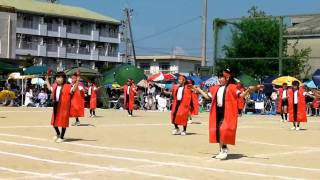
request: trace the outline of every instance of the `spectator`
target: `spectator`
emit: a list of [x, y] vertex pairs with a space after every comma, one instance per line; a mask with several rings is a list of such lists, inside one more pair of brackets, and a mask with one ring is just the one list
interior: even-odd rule
[[25, 95], [25, 101], [24, 106], [29, 106], [33, 104], [33, 99], [32, 101], [33, 96], [33, 92], [31, 88], [27, 88], [27, 91]]
[[158, 110], [162, 112], [167, 111], [167, 98], [163, 95], [165, 94], [161, 94], [158, 98], [157, 100], [158, 102]]
[[40, 93], [38, 95], [39, 105], [40, 107], [44, 107], [46, 103], [47, 99], [48, 101], [48, 97], [47, 93], [45, 93], [44, 89], [41, 89]]

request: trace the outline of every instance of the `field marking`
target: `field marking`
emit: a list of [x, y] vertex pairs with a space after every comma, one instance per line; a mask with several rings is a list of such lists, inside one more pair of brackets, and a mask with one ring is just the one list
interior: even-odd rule
[[[13, 153], [2, 151], [0, 151], [0, 154], [8, 156], [20, 157], [21, 158], [32, 160], [49, 163], [53, 164], [68, 165], [79, 166], [87, 168], [91, 168], [100, 169], [108, 171], [118, 172], [122, 172], [145, 176], [156, 177], [167, 179], [182, 180], [186, 180], [183, 178], [175, 177], [156, 174], [132, 170], [124, 168], [108, 167], [91, 164], [80, 163], [72, 162], [61, 161], [46, 159], [40, 158], [33, 156], [23, 154]], [[290, 180], [294, 180], [303, 179], [301, 178], [297, 178], [284, 176], [272, 175], [257, 173], [240, 171], [223, 169], [204, 167], [199, 166], [189, 165], [174, 163], [157, 162], [158, 164], [162, 164], [172, 166], [197, 169], [210, 171], [215, 172], [243, 175], [261, 177], [270, 178], [274, 178]], [[134, 158], [126, 158], [127, 159], [136, 159]], [[147, 160], [145, 161], [152, 162], [151, 160]], [[124, 158], [118, 157], [119, 158], [124, 159]]]
[[[20, 146], [37, 148], [50, 150], [53, 151], [65, 152], [69, 153], [76, 154], [83, 156], [97, 157], [102, 158], [106, 158], [119, 160], [123, 160], [137, 162], [150, 163], [150, 164], [166, 166], [172, 166], [176, 167], [187, 168], [217, 172], [222, 172], [234, 174], [246, 175], [250, 176], [267, 177], [271, 178], [288, 179], [296, 179], [298, 178], [289, 177], [285, 176], [271, 175], [259, 173], [249, 172], [242, 171], [230, 170], [219, 168], [204, 167], [200, 166], [183, 164], [174, 162], [168, 162], [149, 160], [150, 159], [135, 158], [119, 156], [108, 155], [104, 154], [95, 154], [72, 151], [59, 149], [55, 149], [48, 147], [28, 144], [18, 143], [6, 141], [0, 141], [0, 143], [14, 145]], [[320, 169], [317, 170], [320, 171]], [[263, 165], [266, 166], [268, 165]]]
[[155, 177], [166, 179], [181, 180], [186, 180], [185, 178], [181, 178], [172, 176], [169, 176], [151, 173], [133, 170], [132, 170], [125, 168], [109, 167], [101, 166], [93, 164], [80, 163], [74, 162], [60, 161], [48, 159], [40, 158], [34, 156], [23, 154], [6, 152], [4, 151], [0, 151], [0, 154], [7, 156], [10, 156], [22, 158], [36, 161], [41, 162], [52, 164], [67, 165], [77, 166], [87, 168], [97, 169], [114, 172], [125, 173], [133, 174], [142, 176]]
[[65, 179], [67, 180], [71, 178], [67, 178], [62, 176], [52, 174], [42, 173], [32, 171], [18, 170], [4, 167], [0, 167], [1, 172], [2, 171], [5, 171], [14, 173], [23, 174], [33, 175], [39, 177], [47, 177], [57, 179]]
[[283, 152], [275, 153], [259, 154], [252, 156], [254, 157], [269, 157], [280, 156], [285, 155], [300, 154], [304, 154], [316, 152], [320, 152], [320, 149], [312, 149], [308, 150], [301, 150], [293, 151]]
[[[72, 176], [74, 175], [89, 174], [103, 172], [107, 172], [103, 170], [91, 170], [89, 171], [82, 171], [74, 172], [60, 173], [56, 173], [56, 175], [61, 176]], [[0, 179], [3, 180], [12, 180], [27, 179], [31, 179], [44, 178], [40, 176], [23, 176], [21, 177], [12, 178]], [[69, 177], [68, 179], [70, 179]]]
[[[146, 154], [160, 155], [172, 157], [181, 157], [190, 159], [205, 160], [208, 158], [197, 157], [197, 156], [184, 155], [172, 153], [167, 153], [152, 151], [147, 151], [134, 149], [120, 148], [114, 148], [102, 146], [89, 145], [85, 144], [77, 143], [67, 143], [70, 144], [75, 145], [83, 147], [89, 147], [95, 149], [100, 149], [117, 151], [132, 152]], [[278, 167], [292, 169], [311, 171], [319, 171], [320, 169], [314, 168], [310, 168], [294, 166], [290, 166], [279, 164], [278, 164], [258, 163], [250, 161], [246, 161], [253, 165], [265, 166], [274, 167]], [[0, 133], [0, 136], [6, 136], [24, 139], [29, 139], [39, 141], [48, 142], [52, 142], [52, 141], [42, 138], [36, 138], [25, 136], [16, 135], [8, 134], [4, 134]], [[241, 163], [244, 161], [235, 160], [229, 162], [233, 162], [238, 161], [237, 163]], [[247, 163], [242, 163], [245, 164], [249, 164]]]

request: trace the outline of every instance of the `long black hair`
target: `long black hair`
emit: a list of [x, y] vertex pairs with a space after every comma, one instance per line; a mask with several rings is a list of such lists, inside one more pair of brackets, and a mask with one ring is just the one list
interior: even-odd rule
[[228, 80], [227, 84], [236, 84], [236, 81], [235, 81], [233, 73], [228, 69], [224, 69], [226, 70], [223, 70], [217, 73], [217, 77], [220, 78], [221, 77], [225, 77], [224, 73], [230, 74], [229, 80]]
[[55, 76], [55, 78], [62, 77], [63, 79], [63, 84], [66, 84], [67, 82], [67, 77], [65, 73], [61, 71], [62, 72], [57, 72]]

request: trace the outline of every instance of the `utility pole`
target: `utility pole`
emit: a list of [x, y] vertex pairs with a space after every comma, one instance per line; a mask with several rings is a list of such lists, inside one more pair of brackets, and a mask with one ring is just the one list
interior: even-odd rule
[[208, 8], [208, 0], [204, 0], [204, 10], [202, 18], [202, 56], [201, 67], [206, 66], [207, 52], [206, 53], [207, 45], [207, 24]]
[[283, 74], [283, 18], [281, 15], [279, 18], [279, 76], [282, 76]]
[[130, 35], [130, 39], [133, 55], [133, 60], [132, 64], [136, 66], [136, 56], [134, 43], [132, 30], [131, 23], [131, 18], [133, 11], [133, 9], [125, 8], [124, 10], [127, 20], [127, 25], [128, 25], [127, 27], [129, 31]]

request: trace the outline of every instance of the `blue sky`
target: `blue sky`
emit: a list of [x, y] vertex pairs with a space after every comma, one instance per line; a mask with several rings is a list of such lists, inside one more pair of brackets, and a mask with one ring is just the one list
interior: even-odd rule
[[[201, 21], [200, 17], [202, 14], [203, 4], [203, 0], [59, 0], [64, 4], [74, 5], [84, 7], [103, 14], [111, 16], [120, 20], [124, 18], [122, 10], [126, 7], [134, 8], [133, 23], [134, 40], [144, 39], [136, 42], [137, 50], [137, 54], [166, 54], [171, 53], [173, 48], [178, 47], [188, 54], [193, 55], [200, 55], [201, 39]], [[257, 6], [262, 10], [272, 15], [302, 14], [303, 13], [320, 13], [320, 0], [209, 0], [208, 13], [208, 57], [212, 56], [213, 50], [212, 20], [217, 17], [222, 18], [228, 18], [245, 16], [249, 8], [253, 6]], [[189, 22], [170, 31], [154, 37], [143, 39], [148, 35], [157, 33], [185, 22]]]

